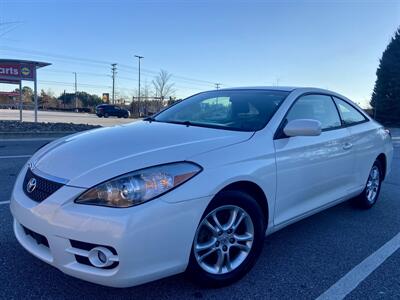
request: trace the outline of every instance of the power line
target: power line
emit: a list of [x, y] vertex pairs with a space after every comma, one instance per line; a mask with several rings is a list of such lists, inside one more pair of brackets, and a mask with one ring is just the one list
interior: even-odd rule
[[[0, 50], [11, 51], [37, 55], [43, 57], [51, 57], [60, 59], [65, 60], [79, 61], [82, 63], [100, 65], [110, 65], [111, 62], [100, 60], [91, 59], [79, 57], [75, 57], [67, 55], [54, 54], [46, 52], [34, 50], [27, 50], [25, 49], [6, 46], [2, 46]], [[173, 78], [179, 79], [187, 81], [197, 82], [209, 85], [213, 85], [215, 82], [178, 75], [171, 74]], [[120, 69], [138, 70], [138, 68], [128, 65], [122, 64], [118, 64]], [[147, 69], [141, 69], [141, 72], [156, 75], [160, 72], [156, 71]]]

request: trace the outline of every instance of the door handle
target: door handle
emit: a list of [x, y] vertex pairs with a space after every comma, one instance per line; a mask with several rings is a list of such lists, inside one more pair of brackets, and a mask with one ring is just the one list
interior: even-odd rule
[[352, 144], [347, 142], [347, 143], [344, 144], [343, 147], [344, 150], [348, 150], [352, 148], [353, 145]]

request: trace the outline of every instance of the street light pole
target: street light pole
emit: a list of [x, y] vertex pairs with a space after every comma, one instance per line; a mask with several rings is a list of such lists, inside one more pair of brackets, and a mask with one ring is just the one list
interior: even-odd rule
[[78, 111], [78, 105], [77, 90], [77, 73], [75, 72], [72, 73], [75, 75], [75, 82], [74, 87], [75, 85], [75, 110]]
[[140, 91], [141, 75], [141, 59], [144, 58], [143, 56], [135, 55], [136, 58], [138, 58], [138, 102], [139, 118], [140, 116]]
[[112, 66], [112, 104], [115, 104], [115, 80], [116, 68], [117, 64], [115, 63], [110, 65]]

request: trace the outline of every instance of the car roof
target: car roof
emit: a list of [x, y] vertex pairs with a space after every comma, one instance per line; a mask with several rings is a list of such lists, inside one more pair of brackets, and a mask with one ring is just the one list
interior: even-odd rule
[[233, 90], [259, 90], [278, 91], [282, 91], [291, 92], [296, 90], [300, 90], [304, 92], [319, 92], [333, 94], [338, 94], [334, 92], [326, 89], [323, 89], [314, 87], [310, 87], [290, 86], [246, 86], [242, 87], [235, 87], [218, 89], [221, 91], [226, 90], [226, 91]]
[[297, 89], [297, 87], [285, 86], [246, 86], [242, 87], [238, 87], [224, 88], [218, 89], [222, 91], [225, 90], [271, 90], [282, 91], [286, 91], [290, 92], [296, 89]]

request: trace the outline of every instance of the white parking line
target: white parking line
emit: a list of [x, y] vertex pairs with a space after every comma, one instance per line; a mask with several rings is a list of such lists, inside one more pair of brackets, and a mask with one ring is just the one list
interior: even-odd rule
[[397, 250], [400, 248], [400, 232], [398, 234], [376, 251], [356, 266], [349, 272], [327, 290], [321, 295], [316, 300], [322, 300], [343, 299], [351, 292], [389, 257]]
[[15, 155], [11, 156], [0, 156], [0, 159], [7, 159], [22, 158], [28, 158], [32, 156], [33, 155]]
[[0, 201], [0, 205], [8, 204], [11, 202], [9, 201]]

